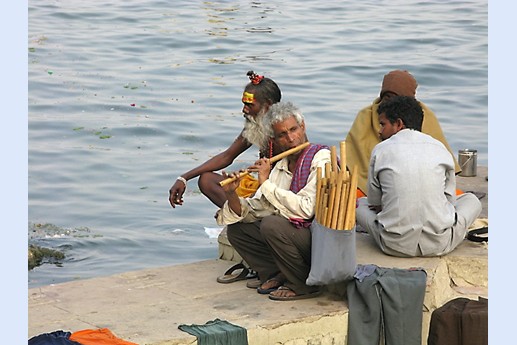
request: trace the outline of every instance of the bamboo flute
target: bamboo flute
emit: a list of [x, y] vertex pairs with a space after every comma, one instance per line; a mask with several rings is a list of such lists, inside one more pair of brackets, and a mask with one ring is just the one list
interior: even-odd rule
[[337, 157], [336, 146], [331, 146], [330, 150], [331, 156], [331, 166], [329, 184], [329, 198], [327, 206], [328, 206], [328, 213], [325, 220], [325, 226], [330, 227], [334, 213], [333, 208], [334, 210], [334, 201], [336, 193], [337, 185], [337, 178], [338, 168]]
[[325, 220], [324, 216], [324, 212], [328, 196], [327, 189], [328, 178], [324, 177], [322, 177], [321, 192], [320, 202], [318, 205], [318, 222], [323, 225]]
[[321, 177], [318, 184], [317, 185], [317, 201], [315, 207], [315, 219], [319, 222], [320, 222], [321, 216], [321, 206], [324, 193], [323, 186], [324, 181], [324, 177]]
[[338, 164], [337, 157], [336, 146], [332, 146], [330, 147], [331, 157], [331, 164], [332, 172], [338, 172]]
[[346, 178], [343, 181], [341, 194], [340, 203], [340, 208], [338, 217], [338, 221], [336, 227], [337, 230], [344, 230], [345, 226], [345, 218], [347, 209], [346, 206], [348, 191], [349, 187]]
[[343, 180], [343, 173], [344, 172], [340, 171], [338, 173], [336, 185], [336, 191], [335, 196], [333, 200], [333, 211], [332, 220], [330, 226], [330, 228], [338, 230], [337, 226], [338, 222], [339, 214], [341, 208], [340, 207], [340, 202], [342, 190]]
[[336, 160], [336, 170], [338, 173], [337, 178], [335, 189], [336, 189], [335, 195], [332, 201], [332, 219], [330, 224], [330, 228], [338, 230], [339, 220], [340, 214], [344, 212], [341, 202], [341, 197], [343, 190], [343, 184], [346, 183], [346, 174], [345, 176], [346, 168], [346, 152], [345, 141], [340, 141], [340, 167], [338, 171], [337, 162], [337, 157]]
[[337, 173], [333, 171], [329, 174], [331, 174], [329, 181], [329, 197], [327, 205], [328, 205], [328, 212], [326, 217], [325, 226], [327, 227], [331, 227], [332, 219], [334, 212], [333, 213], [334, 206], [334, 202], [336, 194], [337, 184], [336, 180], [338, 179], [336, 177]]
[[352, 230], [355, 223], [356, 194], [357, 184], [358, 177], [357, 166], [354, 166], [352, 172], [350, 183], [350, 187], [347, 204], [347, 210], [345, 220], [345, 230]]
[[314, 217], [319, 223], [320, 219], [319, 214], [321, 199], [322, 195], [322, 178], [321, 173], [322, 175], [322, 169], [321, 167], [317, 167], [317, 173], [316, 178], [317, 176], [316, 191], [315, 212]]
[[[305, 148], [310, 145], [310, 142], [306, 142], [302, 144], [278, 154], [269, 159], [269, 160], [271, 164], [276, 162], [292, 154], [304, 149]], [[239, 173], [234, 177], [228, 178], [219, 182], [220, 186], [224, 186], [246, 175], [250, 174], [249, 170], [243, 172]]]
[[344, 177], [345, 179], [349, 178], [349, 174], [347, 168], [346, 148], [346, 141], [341, 141], [340, 144], [340, 159], [341, 169], [344, 173]]
[[326, 216], [327, 216], [328, 209], [327, 204], [328, 206], [328, 194], [326, 191], [323, 196], [322, 204], [321, 217], [321, 223], [319, 224], [325, 225]]
[[331, 167], [331, 163], [325, 163], [325, 176], [326, 178], [330, 178]]
[[345, 141], [341, 141], [340, 144], [340, 161], [341, 171], [345, 172], [347, 170], [346, 153], [346, 143]]

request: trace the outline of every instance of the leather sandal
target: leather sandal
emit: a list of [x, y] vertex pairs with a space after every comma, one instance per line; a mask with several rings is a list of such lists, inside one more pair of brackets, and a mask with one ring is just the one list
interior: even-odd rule
[[[257, 276], [256, 272], [251, 270], [241, 263], [238, 263], [229, 268], [225, 273], [217, 278], [217, 282], [225, 284], [248, 279], [256, 278]], [[241, 272], [234, 273], [239, 270]]]

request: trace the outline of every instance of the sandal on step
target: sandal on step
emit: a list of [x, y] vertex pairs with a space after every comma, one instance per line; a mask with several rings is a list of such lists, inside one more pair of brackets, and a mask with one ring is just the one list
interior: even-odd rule
[[488, 242], [488, 227], [481, 227], [483, 228], [473, 229], [468, 231], [467, 234], [466, 238], [471, 241], [476, 242]]
[[[245, 266], [241, 263], [238, 263], [229, 268], [222, 276], [217, 277], [217, 282], [225, 284], [248, 279], [256, 278], [257, 276], [256, 272], [251, 270]], [[233, 273], [238, 270], [242, 270], [238, 273]]]
[[[290, 301], [304, 299], [312, 298], [320, 296], [323, 292], [320, 290], [316, 290], [316, 291], [306, 294], [302, 294], [290, 296], [277, 296], [270, 293], [268, 297], [272, 300], [281, 301]], [[276, 291], [290, 291], [294, 293], [294, 290], [293, 290], [288, 287], [284, 286], [280, 286]]]
[[[270, 278], [272, 279], [269, 279], [263, 283], [257, 288], [257, 292], [260, 294], [270, 294], [270, 292], [274, 291], [281, 287], [283, 287], [282, 286], [284, 282], [280, 280], [275, 278]], [[269, 283], [270, 283], [274, 282], [278, 284], [274, 284], [272, 287], [268, 288], [262, 288], [263, 285]]]
[[256, 279], [255, 279], [247, 281], [246, 286], [248, 288], [255, 289], [259, 288], [262, 284], [260, 280], [258, 278]]

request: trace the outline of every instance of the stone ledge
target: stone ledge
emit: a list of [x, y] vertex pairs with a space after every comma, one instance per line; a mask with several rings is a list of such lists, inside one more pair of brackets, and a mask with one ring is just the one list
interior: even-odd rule
[[203, 324], [216, 318], [223, 319], [246, 328], [250, 345], [260, 344], [299, 344], [304, 338], [308, 344], [314, 340], [326, 344], [345, 344], [348, 316], [346, 301], [328, 293], [313, 299], [288, 302], [272, 301], [245, 286], [245, 280], [229, 284], [218, 284], [215, 278], [226, 270], [233, 262], [215, 259], [192, 263], [132, 272], [35, 288], [28, 290], [29, 314], [28, 337], [59, 330], [70, 331], [108, 327], [117, 337], [142, 345], [196, 345], [196, 338], [178, 329], [179, 324]]
[[[318, 298], [288, 302], [276, 302], [245, 287], [246, 281], [241, 281], [230, 284], [218, 284], [215, 279], [234, 262], [216, 259], [193, 263], [125, 273], [117, 275], [77, 281], [31, 289], [28, 291], [29, 337], [56, 330], [75, 331], [86, 329], [108, 327], [117, 337], [143, 345], [193, 345], [197, 342], [195, 337], [177, 329], [179, 324], [202, 324], [217, 317], [246, 328], [250, 345], [282, 344], [286, 345], [317, 344], [346, 344], [348, 317], [348, 308], [344, 296], [345, 286], [338, 284]], [[481, 244], [465, 242], [455, 251], [444, 258], [397, 258], [386, 256], [379, 251], [365, 234], [359, 233], [357, 237], [358, 263], [371, 263], [384, 267], [422, 267], [429, 273], [423, 312], [422, 345], [426, 344], [431, 311], [456, 296], [475, 298], [479, 295], [487, 297], [487, 247]], [[462, 268], [469, 259], [477, 263], [467, 271]], [[467, 281], [471, 274], [478, 275], [475, 281]], [[472, 289], [465, 293], [457, 288]], [[473, 293], [472, 286], [480, 290]]]
[[[427, 272], [426, 290], [424, 299], [422, 337], [423, 341], [427, 339], [431, 314], [436, 309], [448, 301], [457, 297], [476, 299], [480, 296], [488, 298], [488, 245], [484, 243], [477, 243], [466, 240], [454, 251], [443, 257], [421, 258], [399, 258], [386, 255], [378, 249], [367, 233], [356, 233], [357, 264], [373, 264], [380, 267], [405, 269], [413, 267], [421, 267]], [[218, 238], [220, 259], [238, 262], [242, 259], [231, 246], [226, 235], [226, 229], [223, 229]], [[342, 298], [346, 298], [346, 284], [334, 284], [326, 287], [329, 292]]]
[[[276, 302], [247, 288], [244, 281], [227, 284], [218, 284], [215, 279], [235, 262], [241, 261], [222, 233], [219, 239], [219, 259], [210, 260], [132, 272], [29, 289], [28, 294], [28, 337], [57, 330], [74, 331], [95, 328], [108, 328], [118, 337], [142, 345], [196, 345], [197, 338], [177, 329], [179, 324], [203, 324], [217, 317], [247, 328], [249, 345], [314, 345], [346, 345], [348, 314], [344, 284], [329, 285], [327, 293], [317, 298], [290, 302]], [[364, 233], [357, 233], [357, 261], [361, 264], [375, 264], [382, 267], [400, 268], [423, 267], [428, 275], [423, 312], [422, 345], [426, 345], [431, 312], [449, 300], [460, 296], [475, 299], [479, 296], [488, 297], [488, 245], [466, 241], [454, 251], [446, 256], [437, 258], [397, 258], [384, 255]], [[458, 178], [460, 189], [488, 192], [485, 177], [488, 173], [486, 168], [478, 167], [478, 176], [473, 178]], [[487, 217], [488, 195], [482, 199], [483, 210], [482, 216]]]
[[[466, 240], [453, 252], [443, 257], [423, 258], [400, 258], [385, 255], [378, 249], [366, 233], [356, 233], [356, 240], [357, 260], [358, 264], [374, 264], [381, 267], [394, 268], [402, 268], [421, 267], [426, 270], [428, 277], [426, 296], [424, 303], [426, 310], [432, 311], [457, 295], [466, 295], [469, 299], [473, 295], [487, 297], [488, 291], [488, 245], [484, 243], [477, 243]], [[228, 241], [225, 227], [218, 237], [220, 259], [236, 262], [242, 261], [240, 256], [233, 248]]]

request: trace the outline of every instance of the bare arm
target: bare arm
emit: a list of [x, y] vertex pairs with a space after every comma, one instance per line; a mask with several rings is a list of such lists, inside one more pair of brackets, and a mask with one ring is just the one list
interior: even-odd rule
[[240, 134], [227, 149], [211, 158], [197, 167], [181, 175], [183, 177], [187, 180], [187, 181], [200, 175], [205, 172], [216, 171], [227, 167], [241, 154], [249, 148], [252, 145], [246, 141]]
[[[226, 150], [213, 157], [196, 167], [181, 175], [186, 181], [199, 176], [203, 173], [223, 169], [232, 164], [236, 157], [237, 157], [251, 146], [240, 134]], [[186, 186], [184, 182], [180, 180], [176, 180], [169, 191], [169, 202], [174, 209], [176, 205], [181, 205], [183, 202], [182, 198], [186, 188]]]

